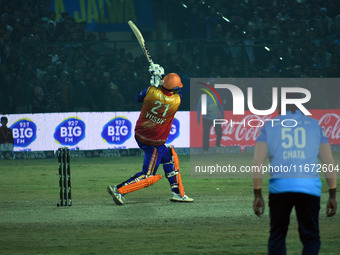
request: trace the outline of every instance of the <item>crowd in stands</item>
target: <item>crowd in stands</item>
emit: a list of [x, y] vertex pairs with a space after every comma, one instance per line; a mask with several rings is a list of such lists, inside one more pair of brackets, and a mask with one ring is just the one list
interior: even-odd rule
[[193, 54], [200, 54], [206, 57], [207, 65], [203, 67], [211, 76], [232, 77], [325, 77], [338, 77], [340, 65], [340, 1], [334, 0], [232, 0], [225, 1], [199, 0], [176, 1], [178, 5], [171, 8], [181, 10], [174, 15], [165, 9], [167, 5], [174, 4], [172, 0], [163, 1], [163, 11], [159, 16], [165, 16], [171, 31], [179, 38], [193, 38], [207, 41], [206, 53], [199, 52], [199, 43], [190, 46]]
[[[78, 111], [116, 111], [129, 109], [128, 100], [124, 100], [124, 96], [134, 97], [126, 88], [116, 84], [124, 84], [127, 78], [126, 68], [137, 64], [137, 60], [123, 54], [115, 54], [110, 46], [105, 47], [105, 43], [109, 43], [105, 32], [94, 33], [86, 31], [86, 22], [76, 23], [69, 13], [63, 13], [61, 22], [56, 22], [56, 14], [50, 11], [49, 1], [6, 1], [0, 0], [1, 13], [0, 22], [0, 57], [1, 61], [0, 68], [0, 113], [22, 113], [31, 112], [36, 113]], [[139, 82], [137, 78], [133, 82], [138, 86]]]
[[[340, 77], [340, 2], [336, 0], [232, 0], [225, 1], [198, 0], [153, 0], [155, 29], [161, 29], [156, 25], [161, 21], [167, 23], [167, 28], [179, 46], [175, 53], [167, 54], [159, 63], [167, 70], [179, 73], [186, 83], [190, 77]], [[19, 113], [32, 113], [82, 111], [121, 111], [138, 110], [138, 106], [134, 103], [134, 93], [150, 84], [144, 56], [133, 56], [129, 49], [112, 47], [113, 42], [107, 38], [106, 32], [86, 32], [86, 22], [76, 23], [69, 13], [63, 13], [61, 22], [57, 22], [55, 13], [50, 11], [50, 1], [38, 0], [0, 0], [0, 114]]]

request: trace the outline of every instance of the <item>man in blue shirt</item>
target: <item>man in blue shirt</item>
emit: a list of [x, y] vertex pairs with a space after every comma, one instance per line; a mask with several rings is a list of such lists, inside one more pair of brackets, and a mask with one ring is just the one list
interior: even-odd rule
[[[300, 239], [303, 244], [303, 254], [313, 255], [318, 253], [320, 248], [319, 223], [319, 219], [321, 188], [321, 183], [318, 169], [325, 173], [329, 189], [329, 199], [327, 205], [327, 216], [331, 216], [335, 215], [337, 206], [335, 198], [336, 190], [336, 175], [334, 163], [330, 145], [326, 136], [316, 120], [305, 116], [293, 105], [287, 107], [287, 115], [281, 115], [273, 121], [267, 122], [261, 130], [256, 142], [253, 165], [258, 169], [262, 169], [263, 163], [268, 155], [270, 163], [269, 198], [270, 220], [270, 236], [268, 242], [268, 254], [286, 254], [286, 247], [285, 240], [288, 229], [290, 214], [293, 207], [295, 207], [299, 228]], [[265, 205], [261, 192], [262, 184], [262, 171], [254, 174], [253, 180], [255, 197], [253, 207], [255, 213], [258, 217], [263, 214]], [[323, 163], [323, 165], [318, 165], [318, 156]], [[331, 171], [324, 171], [328, 169]]]

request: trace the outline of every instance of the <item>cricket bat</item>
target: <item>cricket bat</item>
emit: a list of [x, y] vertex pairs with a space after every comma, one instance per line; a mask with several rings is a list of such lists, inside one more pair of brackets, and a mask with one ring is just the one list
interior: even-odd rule
[[141, 33], [137, 26], [130, 20], [129, 22], [128, 20], [128, 24], [132, 30], [138, 41], [149, 63], [152, 65], [154, 64], [151, 56], [149, 51], [146, 46], [145, 41], [142, 34]]

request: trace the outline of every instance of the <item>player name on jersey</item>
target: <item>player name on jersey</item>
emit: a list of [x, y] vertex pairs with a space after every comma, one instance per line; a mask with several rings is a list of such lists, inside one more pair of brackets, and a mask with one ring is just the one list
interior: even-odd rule
[[149, 119], [154, 122], [158, 124], [161, 124], [165, 122], [166, 120], [167, 119], [160, 118], [153, 115], [148, 112], [146, 114], [146, 118]]
[[283, 159], [305, 159], [305, 154], [303, 150], [287, 150], [283, 151]]

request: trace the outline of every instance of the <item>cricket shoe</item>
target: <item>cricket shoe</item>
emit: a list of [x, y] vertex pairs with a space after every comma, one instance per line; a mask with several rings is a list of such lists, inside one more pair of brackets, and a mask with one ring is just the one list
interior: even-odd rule
[[117, 189], [117, 188], [116, 184], [115, 186], [108, 186], [107, 189], [109, 194], [113, 197], [113, 201], [118, 205], [123, 205], [125, 201], [124, 195], [119, 193]]
[[177, 202], [192, 202], [195, 200], [191, 198], [186, 195], [185, 194], [182, 198], [180, 194], [173, 192], [172, 193], [172, 197], [171, 195], [170, 201]]

